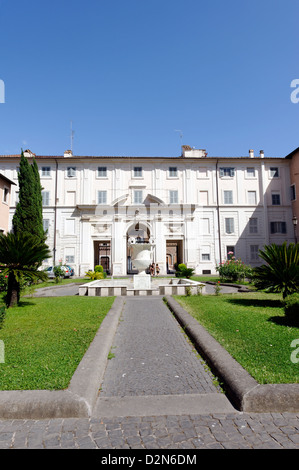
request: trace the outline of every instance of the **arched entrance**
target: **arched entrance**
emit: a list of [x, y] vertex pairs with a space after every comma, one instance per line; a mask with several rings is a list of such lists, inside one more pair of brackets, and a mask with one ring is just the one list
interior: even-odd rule
[[127, 241], [127, 274], [134, 274], [138, 273], [138, 271], [133, 269], [132, 262], [132, 248], [128, 242], [130, 237], [134, 237], [137, 243], [148, 243], [150, 238], [150, 230], [148, 226], [144, 223], [140, 222], [137, 222], [130, 226], [130, 227], [127, 232], [126, 243]]

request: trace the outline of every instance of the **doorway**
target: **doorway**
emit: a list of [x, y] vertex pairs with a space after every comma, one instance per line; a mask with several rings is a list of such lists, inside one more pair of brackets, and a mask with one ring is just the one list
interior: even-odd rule
[[107, 273], [108, 275], [110, 274], [111, 266], [111, 241], [109, 240], [105, 240], [103, 241], [94, 241], [94, 266], [98, 265], [102, 265], [103, 269], [103, 271]]
[[127, 274], [137, 274], [138, 270], [134, 269], [132, 263], [132, 248], [128, 242], [130, 237], [134, 237], [136, 241], [136, 243], [149, 243], [150, 235], [150, 231], [148, 227], [144, 224], [141, 222], [137, 222], [130, 227], [127, 232]]
[[176, 266], [181, 263], [183, 262], [183, 240], [166, 240], [166, 264], [167, 274], [173, 274], [176, 270]]

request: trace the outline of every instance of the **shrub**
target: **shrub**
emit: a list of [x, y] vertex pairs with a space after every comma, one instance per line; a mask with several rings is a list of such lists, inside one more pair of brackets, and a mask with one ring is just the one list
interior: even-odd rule
[[298, 319], [299, 317], [299, 292], [295, 293], [294, 293], [285, 297], [284, 304], [284, 309], [285, 315], [290, 316], [298, 315]]
[[58, 283], [60, 282], [61, 278], [65, 277], [64, 276], [64, 272], [61, 267], [62, 266], [54, 266], [53, 270], [55, 278], [55, 282]]
[[3, 273], [4, 272], [0, 271], [0, 292], [6, 291], [7, 289], [8, 279], [8, 275]]
[[194, 273], [194, 269], [190, 268], [187, 268], [185, 264], [183, 263], [182, 263], [178, 265], [178, 268], [175, 275], [177, 276], [175, 277], [179, 277], [190, 278]]
[[90, 270], [85, 273], [85, 275], [91, 280], [95, 280], [104, 279], [104, 274], [102, 272], [92, 271]]
[[103, 266], [101, 265], [96, 265], [94, 269], [95, 272], [103, 272]]
[[4, 305], [1, 305], [0, 308], [0, 330], [2, 326], [5, 318], [6, 310]]
[[259, 256], [267, 263], [254, 269], [253, 282], [258, 289], [266, 289], [271, 292], [282, 292], [283, 300], [289, 295], [299, 291], [299, 244], [290, 243], [289, 245], [285, 242], [281, 245], [272, 244], [264, 247], [264, 251], [260, 250]]
[[226, 280], [232, 282], [244, 281], [245, 278], [250, 278], [252, 274], [251, 267], [244, 264], [241, 259], [237, 259], [233, 256], [233, 252], [228, 254], [228, 260], [224, 261], [217, 266], [216, 267], [216, 271], [218, 271], [220, 276], [221, 280]]

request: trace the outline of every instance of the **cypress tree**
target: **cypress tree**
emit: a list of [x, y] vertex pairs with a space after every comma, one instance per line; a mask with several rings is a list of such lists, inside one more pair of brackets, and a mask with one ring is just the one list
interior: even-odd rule
[[45, 241], [45, 235], [42, 222], [42, 204], [41, 187], [37, 164], [35, 160], [31, 166], [22, 151], [21, 153], [20, 166], [18, 175], [19, 187], [19, 201], [16, 207], [16, 210], [12, 221], [14, 233], [18, 234], [19, 233], [25, 232], [38, 237], [41, 241]]
[[37, 164], [35, 158], [33, 160], [32, 167], [33, 177], [34, 189], [33, 194], [34, 192], [34, 202], [36, 214], [36, 233], [40, 238], [41, 240], [46, 241], [46, 235], [43, 228], [43, 224], [42, 201], [42, 187], [40, 182], [40, 178]]

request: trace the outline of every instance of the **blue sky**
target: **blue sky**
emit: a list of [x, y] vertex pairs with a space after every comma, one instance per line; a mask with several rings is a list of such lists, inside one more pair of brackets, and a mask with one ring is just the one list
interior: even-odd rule
[[298, 0], [183, 0], [52, 0], [48, 2], [37, 0], [0, 0], [0, 79], [5, 83], [5, 103], [0, 103], [0, 154], [19, 153], [21, 147], [43, 155], [62, 155], [65, 150], [70, 148], [70, 121], [74, 130], [73, 151], [77, 155], [178, 156], [181, 143], [207, 150], [209, 156], [244, 156], [252, 147], [257, 155], [262, 148], [267, 156], [284, 156], [299, 146], [299, 105], [291, 102], [291, 81], [299, 77], [298, 19], [299, 5]]

